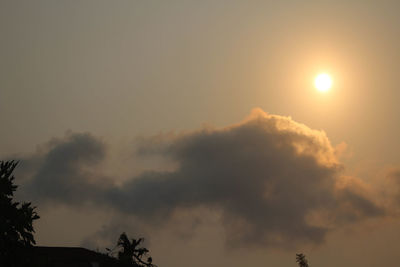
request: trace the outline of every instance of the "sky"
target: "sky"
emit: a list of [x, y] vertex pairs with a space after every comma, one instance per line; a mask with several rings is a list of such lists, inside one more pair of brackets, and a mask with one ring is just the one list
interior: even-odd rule
[[[44, 1], [14, 1], [2, 0], [0, 5], [0, 122], [2, 133], [0, 140], [0, 160], [16, 159], [20, 161], [15, 173], [19, 199], [33, 202], [41, 217], [35, 224], [37, 245], [60, 246], [81, 246], [102, 250], [115, 244], [121, 232], [133, 237], [143, 236], [157, 266], [296, 266], [295, 253], [306, 253], [311, 266], [388, 266], [397, 266], [400, 232], [400, 161], [398, 156], [400, 131], [398, 74], [400, 70], [400, 22], [398, 1], [285, 1]], [[321, 72], [329, 73], [334, 81], [330, 92], [320, 93], [314, 87], [314, 78]]]

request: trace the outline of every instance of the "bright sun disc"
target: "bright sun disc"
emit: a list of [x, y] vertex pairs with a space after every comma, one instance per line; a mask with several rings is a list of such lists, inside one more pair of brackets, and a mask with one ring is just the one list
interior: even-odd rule
[[331, 77], [327, 74], [325, 73], [321, 73], [323, 74], [320, 74], [316, 77], [314, 82], [315, 86], [319, 91], [324, 92], [329, 91], [332, 85], [332, 81]]

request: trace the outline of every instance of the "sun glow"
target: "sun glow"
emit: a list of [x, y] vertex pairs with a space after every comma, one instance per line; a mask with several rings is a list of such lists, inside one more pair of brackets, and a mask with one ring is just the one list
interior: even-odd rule
[[325, 92], [329, 91], [332, 86], [332, 82], [333, 83], [331, 78], [330, 75], [329, 75], [325, 73], [320, 73], [322, 74], [317, 75], [314, 81], [314, 84], [317, 90], [321, 92]]

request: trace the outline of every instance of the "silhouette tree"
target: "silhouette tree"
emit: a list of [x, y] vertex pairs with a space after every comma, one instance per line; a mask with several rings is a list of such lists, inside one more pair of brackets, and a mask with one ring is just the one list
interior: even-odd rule
[[0, 208], [1, 212], [0, 221], [0, 266], [16, 266], [21, 265], [21, 256], [20, 254], [24, 248], [29, 247], [35, 243], [33, 235], [34, 231], [33, 226], [33, 221], [39, 218], [39, 217], [35, 211], [35, 207], [31, 207], [31, 203], [25, 203], [14, 202], [13, 197], [16, 190], [17, 186], [13, 184], [14, 178], [12, 174], [18, 162], [13, 161], [0, 161]]
[[[125, 266], [142, 267], [156, 267], [156, 265], [152, 264], [152, 258], [148, 256], [146, 260], [143, 259], [147, 254], [149, 252], [146, 248], [139, 246], [144, 240], [143, 238], [129, 240], [128, 236], [124, 233], [122, 233], [119, 238], [117, 245], [113, 250], [118, 247], [120, 250], [118, 254], [119, 265], [125, 267]], [[106, 249], [110, 252], [113, 252], [109, 249]]]
[[308, 262], [304, 254], [302, 253], [298, 254], [296, 254], [296, 261], [299, 265], [299, 267], [309, 267]]

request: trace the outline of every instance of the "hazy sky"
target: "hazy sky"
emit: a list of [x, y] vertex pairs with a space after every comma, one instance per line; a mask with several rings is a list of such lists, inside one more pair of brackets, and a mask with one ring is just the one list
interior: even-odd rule
[[[303, 252], [309, 255], [311, 266], [398, 266], [399, 237], [400, 162], [398, 158], [400, 129], [399, 83], [400, 63], [400, 3], [395, 1], [51, 1], [0, 1], [0, 158], [21, 160], [16, 174], [21, 196], [37, 205], [41, 218], [36, 224], [38, 245], [86, 246], [101, 249], [115, 241], [122, 230], [133, 236], [145, 235], [155, 263], [161, 266], [295, 266], [295, 252]], [[313, 87], [314, 77], [321, 72], [330, 72], [334, 83], [330, 92], [322, 94]]]

